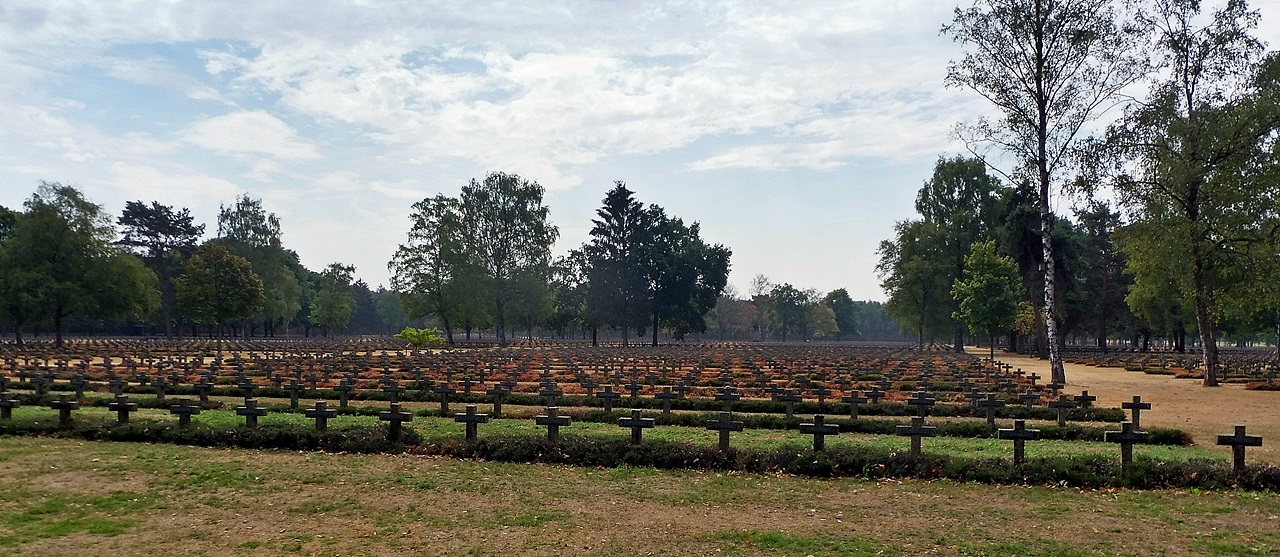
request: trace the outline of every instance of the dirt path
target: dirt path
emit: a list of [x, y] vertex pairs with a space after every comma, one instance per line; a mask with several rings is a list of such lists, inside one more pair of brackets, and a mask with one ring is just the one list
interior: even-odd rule
[[[1261, 435], [1265, 441], [1262, 447], [1249, 449], [1247, 454], [1250, 461], [1280, 464], [1280, 391], [1247, 391], [1239, 384], [1227, 384], [1214, 388], [1203, 387], [1199, 380], [1185, 379], [1127, 371], [1121, 368], [1101, 367], [1066, 363], [1067, 393], [1076, 395], [1085, 390], [1098, 397], [1098, 405], [1115, 407], [1137, 395], [1152, 403], [1152, 409], [1142, 413], [1142, 425], [1180, 428], [1192, 434], [1198, 445], [1215, 448], [1229, 454], [1229, 447], [1215, 447], [1216, 435], [1231, 433], [1235, 424], [1247, 425], [1249, 434]], [[997, 360], [1047, 378], [1050, 374], [1049, 361], [1023, 355], [997, 353]], [[968, 347], [971, 353], [987, 356], [986, 349]]]

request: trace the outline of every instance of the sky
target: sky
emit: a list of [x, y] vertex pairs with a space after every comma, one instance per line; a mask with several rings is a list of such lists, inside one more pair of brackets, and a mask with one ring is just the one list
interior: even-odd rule
[[[42, 180], [72, 184], [116, 216], [130, 199], [188, 208], [212, 238], [218, 209], [247, 193], [281, 218], [284, 243], [315, 271], [335, 261], [356, 266], [356, 275], [372, 285], [388, 284], [387, 263], [407, 234], [412, 203], [437, 194], [455, 195], [470, 181], [497, 170], [539, 182], [560, 237], [554, 252], [559, 255], [586, 242], [595, 211], [615, 181], [623, 180], [641, 202], [661, 205], [669, 215], [701, 223], [702, 239], [732, 249], [730, 283], [745, 294], [754, 275], [823, 292], [845, 287], [855, 299], [884, 300], [875, 271], [877, 243], [892, 236], [894, 222], [914, 217], [914, 197], [939, 158], [965, 152], [951, 133], [957, 123], [986, 115], [991, 108], [972, 92], [944, 86], [946, 67], [964, 53], [938, 30], [951, 19], [955, 4], [935, 0], [869, 1], [652, 1], [592, 0], [485, 1], [349, 0], [106, 1], [4, 0], [0, 10], [0, 205], [18, 209]], [[1280, 0], [1253, 0], [1262, 17], [1257, 36], [1280, 45]]]

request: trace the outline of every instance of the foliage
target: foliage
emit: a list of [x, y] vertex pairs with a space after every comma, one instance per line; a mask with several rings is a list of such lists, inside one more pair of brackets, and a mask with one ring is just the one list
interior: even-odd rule
[[[1054, 266], [1050, 194], [1061, 187], [1060, 175], [1070, 164], [1083, 127], [1127, 86], [1145, 75], [1135, 44], [1142, 37], [1138, 27], [1118, 21], [1111, 0], [981, 0], [972, 7], [955, 9], [954, 21], [942, 30], [970, 49], [960, 62], [952, 62], [947, 71], [947, 84], [972, 89], [993, 104], [1002, 116], [997, 122], [984, 118], [957, 128], [971, 150], [1013, 183], [1029, 180], [1037, 187], [1044, 267]], [[1045, 327], [1054, 382], [1066, 382], [1058, 343], [1057, 298], [1054, 273], [1046, 273], [1044, 280]], [[985, 151], [993, 148], [1012, 156], [1010, 170], [1001, 171], [992, 164]]]
[[964, 278], [956, 281], [952, 289], [952, 296], [959, 302], [956, 318], [967, 324], [973, 331], [985, 331], [991, 336], [991, 353], [994, 358], [994, 342], [998, 332], [1012, 328], [1018, 313], [1022, 296], [1022, 287], [1017, 267], [1012, 259], [997, 253], [995, 240], [973, 244], [971, 254], [965, 258]]
[[311, 322], [325, 329], [326, 336], [331, 329], [340, 329], [346, 327], [355, 311], [355, 303], [351, 282], [355, 267], [332, 262], [320, 276], [320, 288], [311, 307], [310, 316]]
[[439, 330], [435, 328], [428, 328], [420, 329], [412, 327], [406, 327], [401, 332], [396, 334], [395, 337], [409, 342], [411, 346], [418, 347], [444, 344], [445, 340], [440, 334]]
[[101, 207], [85, 198], [76, 188], [55, 183], [42, 182], [36, 193], [25, 204], [25, 213], [11, 215], [12, 228], [0, 249], [0, 292], [4, 297], [0, 310], [13, 323], [19, 342], [23, 323], [53, 322], [57, 347], [62, 347], [64, 323], [69, 316], [78, 315], [100, 318], [125, 318], [146, 316], [158, 303], [156, 277], [135, 256], [123, 252], [112, 244], [114, 230]]
[[558, 236], [558, 229], [548, 221], [549, 209], [542, 204], [544, 189], [538, 184], [514, 174], [495, 172], [487, 175], [483, 181], [473, 180], [461, 190], [460, 201], [462, 224], [468, 232], [465, 236], [467, 251], [481, 270], [489, 299], [492, 303], [495, 330], [499, 343], [505, 345], [510, 304], [517, 293], [519, 277], [524, 273], [533, 272], [545, 274], [550, 263], [550, 248]]
[[235, 255], [219, 244], [209, 242], [199, 247], [188, 263], [186, 273], [175, 280], [179, 305], [198, 323], [216, 325], [219, 331], [219, 353], [221, 349], [221, 327], [229, 321], [248, 319], [260, 311], [264, 301], [263, 281], [254, 273], [249, 261]]
[[1157, 32], [1157, 52], [1169, 78], [1155, 83], [1147, 103], [1126, 112], [1124, 119], [1110, 130], [1109, 141], [1121, 156], [1116, 187], [1132, 221], [1120, 236], [1120, 246], [1130, 261], [1140, 297], [1169, 283], [1192, 308], [1203, 349], [1204, 385], [1218, 384], [1217, 334], [1227, 299], [1241, 294], [1232, 292], [1262, 277], [1244, 275], [1252, 253], [1270, 254], [1276, 222], [1277, 189], [1266, 174], [1275, 164], [1275, 137], [1280, 131], [1280, 59], [1274, 56], [1258, 62], [1262, 46], [1250, 33], [1258, 19], [1241, 1], [1229, 1], [1204, 27], [1198, 27], [1199, 1], [1164, 0], [1157, 3], [1148, 20]]
[[172, 279], [182, 272], [184, 263], [193, 251], [204, 232], [205, 225], [195, 225], [189, 210], [184, 208], [179, 211], [154, 201], [149, 206], [140, 201], [128, 201], [117, 222], [122, 228], [122, 237], [117, 243], [133, 250], [159, 278], [163, 327], [167, 338], [174, 336], [174, 324], [177, 302]]
[[836, 337], [839, 341], [846, 336], [853, 337], [861, 334], [860, 327], [860, 315], [858, 307], [845, 288], [840, 288], [827, 293], [822, 299], [822, 304], [831, 310], [836, 326]]

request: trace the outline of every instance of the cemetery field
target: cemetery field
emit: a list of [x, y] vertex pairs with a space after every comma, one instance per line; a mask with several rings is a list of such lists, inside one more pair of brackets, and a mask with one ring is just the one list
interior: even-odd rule
[[[1280, 465], [1280, 391], [1245, 390], [1245, 385], [1240, 383], [1224, 383], [1218, 387], [1203, 387], [1199, 379], [1181, 379], [1171, 376], [1129, 371], [1114, 367], [1101, 367], [1067, 363], [1067, 391], [1074, 392], [1087, 390], [1096, 395], [1100, 406], [1116, 407], [1136, 393], [1152, 403], [1152, 410], [1143, 414], [1144, 423], [1152, 426], [1178, 428], [1191, 434], [1199, 445], [1229, 456], [1230, 448], [1212, 445], [1217, 434], [1229, 432], [1234, 424], [1247, 425], [1249, 431], [1265, 439], [1263, 446], [1251, 449], [1249, 457], [1260, 462]], [[1049, 362], [1019, 354], [997, 354], [997, 359], [1028, 371], [1049, 376]], [[975, 354], [986, 354], [984, 349], [970, 349]]]
[[212, 449], [166, 445], [4, 437], [0, 441], [0, 552], [12, 555], [578, 555], [1232, 555], [1280, 553], [1280, 497], [1273, 493], [1093, 490], [1067, 488], [972, 485], [949, 482], [838, 480], [627, 468], [602, 469], [460, 461], [411, 455], [387, 456]]

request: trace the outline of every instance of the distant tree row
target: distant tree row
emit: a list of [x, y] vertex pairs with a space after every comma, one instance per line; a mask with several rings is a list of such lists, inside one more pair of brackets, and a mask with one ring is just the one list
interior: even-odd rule
[[353, 280], [354, 267], [336, 263], [317, 273], [302, 267], [295, 252], [282, 247], [279, 218], [263, 209], [260, 201], [244, 196], [219, 211], [217, 238], [200, 243], [206, 226], [195, 224], [189, 211], [152, 202], [130, 201], [116, 220], [72, 186], [43, 182], [19, 212], [0, 207], [0, 319], [21, 343], [25, 331], [37, 332], [50, 326], [59, 346], [68, 327], [80, 332], [155, 332], [178, 337], [187, 326], [216, 334], [228, 326], [241, 335], [275, 335], [279, 329], [299, 328], [308, 336], [312, 330], [389, 334], [407, 323], [394, 294], [385, 290], [371, 291], [365, 283]]
[[463, 331], [469, 340], [473, 331], [492, 327], [499, 343], [507, 342], [507, 332], [517, 326], [530, 333], [539, 328], [563, 335], [582, 333], [597, 343], [601, 329], [617, 333], [625, 345], [635, 335], [647, 334], [656, 346], [661, 330], [676, 338], [706, 331], [705, 318], [727, 284], [730, 249], [702, 241], [698, 223], [687, 225], [655, 205], [643, 206], [620, 181], [608, 192], [591, 231], [592, 240], [553, 262], [550, 250], [558, 235], [557, 228], [548, 222], [542, 187], [515, 174], [491, 173], [482, 181], [472, 180], [456, 198], [440, 195], [413, 205], [411, 232], [390, 263], [393, 288], [402, 295], [410, 317], [432, 316], [442, 324], [447, 342], [454, 343], [456, 331]]

